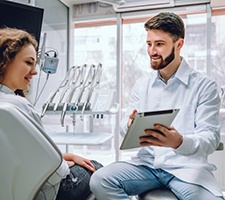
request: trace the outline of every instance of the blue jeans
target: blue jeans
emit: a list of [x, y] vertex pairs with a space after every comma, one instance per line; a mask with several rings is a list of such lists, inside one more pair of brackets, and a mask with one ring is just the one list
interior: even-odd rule
[[[92, 172], [83, 167], [82, 167], [78, 165], [74, 165], [74, 166], [70, 168], [70, 173], [66, 178], [61, 181], [59, 190], [57, 196], [56, 200], [85, 200], [89, 195], [91, 193], [89, 185], [90, 177], [92, 176]], [[95, 161], [91, 161], [94, 165], [96, 170], [103, 166], [99, 163]]]
[[216, 197], [210, 192], [204, 188], [198, 185], [190, 184], [181, 180], [177, 178], [173, 175], [163, 170], [159, 169], [152, 169], [145, 166], [137, 166], [124, 162], [116, 162], [100, 169], [91, 177], [90, 186], [91, 190], [95, 196], [99, 200], [130, 200], [129, 196], [139, 195], [149, 190], [160, 188], [168, 188], [176, 195], [179, 200], [222, 200], [224, 197]]

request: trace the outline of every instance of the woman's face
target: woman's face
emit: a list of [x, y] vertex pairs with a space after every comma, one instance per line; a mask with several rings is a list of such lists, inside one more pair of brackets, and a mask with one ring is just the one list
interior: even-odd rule
[[14, 91], [18, 89], [23, 90], [28, 90], [30, 85], [30, 82], [33, 76], [37, 74], [37, 72], [35, 68], [36, 64], [36, 52], [34, 46], [30, 44], [25, 46], [17, 53], [17, 54], [13, 60], [7, 65], [5, 74], [4, 79], [2, 83]]

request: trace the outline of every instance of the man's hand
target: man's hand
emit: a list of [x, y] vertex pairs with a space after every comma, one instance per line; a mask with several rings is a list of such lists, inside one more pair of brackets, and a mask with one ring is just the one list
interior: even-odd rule
[[145, 130], [145, 134], [146, 132], [147, 136], [141, 136], [140, 138], [140, 142], [141, 146], [155, 146], [170, 147], [175, 149], [179, 147], [182, 143], [183, 142], [183, 138], [181, 134], [179, 134], [177, 130], [173, 127], [172, 126], [168, 127], [165, 127], [161, 125], [157, 124], [154, 127], [155, 130], [151, 130], [149, 129]]
[[129, 128], [134, 117], [137, 112], [137, 110], [133, 110], [129, 117], [127, 125], [128, 129]]

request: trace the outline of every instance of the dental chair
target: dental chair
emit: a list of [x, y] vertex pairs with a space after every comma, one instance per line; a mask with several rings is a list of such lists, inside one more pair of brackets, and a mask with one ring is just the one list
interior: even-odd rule
[[49, 137], [47, 136], [42, 127], [22, 111], [13, 105], [1, 102], [0, 107], [0, 198], [6, 200], [33, 200], [45, 182], [59, 167], [62, 161], [61, 153]]
[[[38, 124], [31, 118], [21, 110], [15, 106], [1, 101], [0, 106], [0, 200], [34, 200], [40, 189], [46, 181], [59, 167], [62, 161], [61, 152], [48, 136], [40, 125]], [[94, 199], [91, 194], [88, 199]]]
[[[148, 191], [140, 195], [139, 195], [138, 199], [141, 200], [178, 200], [178, 198], [168, 189], [158, 189], [154, 190]], [[218, 145], [217, 151], [220, 151], [224, 149], [224, 147], [223, 142], [220, 142], [219, 147]]]

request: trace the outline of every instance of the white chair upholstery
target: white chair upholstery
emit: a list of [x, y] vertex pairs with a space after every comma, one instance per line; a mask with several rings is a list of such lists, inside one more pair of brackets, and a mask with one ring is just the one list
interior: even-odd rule
[[5, 200], [32, 200], [38, 192], [40, 188], [51, 175], [60, 165], [62, 161], [61, 153], [56, 146], [39, 125], [32, 119], [15, 106], [10, 104], [1, 102], [0, 107], [0, 199]]

